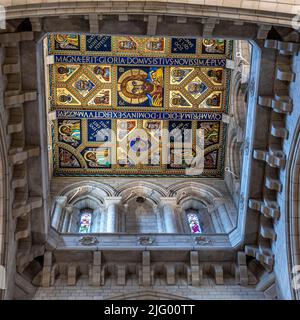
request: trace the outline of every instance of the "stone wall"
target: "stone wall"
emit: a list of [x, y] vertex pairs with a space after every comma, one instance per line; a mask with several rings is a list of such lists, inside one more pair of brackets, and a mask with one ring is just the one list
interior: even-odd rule
[[2, 0], [1, 3], [6, 6], [8, 11], [7, 15], [9, 19], [25, 17], [38, 17], [69, 14], [67, 15], [87, 13], [93, 16], [93, 28], [96, 29], [98, 24], [97, 19], [95, 15], [123, 13], [123, 21], [129, 13], [144, 14], [153, 13], [157, 15], [163, 14], [178, 15], [182, 17], [180, 21], [184, 21], [185, 17], [203, 17], [208, 20], [204, 30], [211, 31], [211, 25], [218, 23], [218, 19], [223, 19], [227, 20], [253, 22], [261, 24], [270, 24], [290, 26], [292, 17], [296, 14], [295, 0], [275, 0], [271, 1], [255, 0], [201, 0], [153, 1], [121, 1], [98, 1], [94, 0], [86, 1], [80, 1], [66, 0], [62, 1], [44, 0], [38, 0], [31, 4], [24, 0]]
[[299, 225], [299, 217], [291, 219], [289, 209], [292, 204], [298, 204], [299, 192], [297, 188], [291, 189], [290, 184], [296, 184], [290, 178], [290, 169], [294, 154], [293, 146], [298, 135], [297, 125], [299, 121], [299, 90], [295, 88], [300, 85], [298, 79], [299, 71], [298, 60], [299, 44], [299, 34], [292, 33], [286, 36], [286, 41], [266, 40], [264, 44], [264, 49], [273, 61], [271, 68], [275, 67], [270, 73], [274, 78], [273, 90], [268, 83], [261, 87], [257, 103], [257, 111], [263, 111], [268, 118], [269, 126], [267, 138], [263, 144], [255, 146], [253, 152], [254, 164], [259, 164], [264, 172], [264, 179], [261, 194], [257, 194], [249, 199], [249, 208], [260, 213], [258, 247], [246, 246], [245, 250], [246, 254], [254, 257], [264, 265], [268, 271], [262, 279], [261, 285], [265, 286], [269, 282], [269, 292], [275, 294], [276, 288], [279, 298], [290, 299], [294, 298], [291, 286], [292, 275], [291, 270], [290, 253], [292, 249], [293, 241], [297, 240], [295, 251], [299, 254], [298, 244], [300, 238], [290, 241], [292, 237], [298, 236], [297, 228], [288, 228]]
[[147, 203], [143, 203], [140, 205], [135, 201], [130, 201], [135, 203], [131, 205], [129, 210], [125, 214], [125, 233], [156, 233], [158, 230], [156, 214], [155, 215], [154, 209], [151, 205]]
[[[291, 207], [295, 204], [299, 207], [299, 191], [295, 193], [291, 193], [295, 190], [291, 189], [289, 185], [290, 179], [295, 179], [290, 182], [296, 186], [299, 182], [296, 175], [294, 178], [289, 170], [293, 163], [287, 163], [286, 167], [281, 169], [279, 177], [282, 185], [282, 191], [278, 193], [277, 200], [279, 206], [282, 213], [281, 218], [275, 225], [275, 231], [277, 235], [277, 240], [275, 245], [274, 243], [274, 251], [277, 252], [276, 259], [275, 270], [282, 297], [285, 299], [292, 299], [293, 290], [291, 290], [290, 282], [293, 276], [292, 271], [293, 263], [290, 259], [290, 254], [299, 255], [299, 239], [300, 237], [299, 232], [291, 230], [297, 230], [297, 225], [299, 225], [299, 217], [294, 216], [293, 220], [291, 220]], [[294, 73], [295, 77], [294, 81], [290, 83], [289, 90], [289, 94], [293, 103], [292, 111], [286, 114], [284, 126], [288, 135], [283, 140], [283, 151], [287, 158], [287, 161], [292, 162], [295, 153], [298, 151], [294, 149], [299, 132], [300, 110], [300, 90], [299, 92], [300, 84], [300, 55], [295, 55], [290, 58], [290, 71]], [[294, 252], [292, 252], [293, 247], [296, 247]], [[293, 224], [296, 227], [293, 229]], [[296, 243], [292, 244], [294, 240]]]
[[116, 279], [109, 279], [104, 286], [98, 287], [90, 287], [86, 278], [82, 277], [78, 280], [76, 286], [67, 286], [65, 279], [62, 277], [57, 279], [54, 287], [44, 288], [39, 287], [33, 299], [38, 300], [95, 300], [118, 299], [122, 300], [133, 299], [143, 299], [148, 297], [156, 300], [163, 299], [180, 299], [209, 300], [262, 300], [266, 299], [262, 292], [257, 292], [253, 286], [247, 287], [237, 286], [230, 280], [225, 280], [225, 284], [220, 286], [216, 286], [212, 279], [203, 279], [203, 284], [199, 287], [195, 287], [186, 284], [183, 279], [181, 284], [171, 286], [166, 284], [164, 280], [158, 278], [153, 286], [145, 287], [139, 285], [137, 279], [129, 279], [125, 285], [117, 285]]
[[239, 206], [240, 196], [240, 186], [243, 173], [242, 169], [243, 167], [243, 158], [245, 130], [247, 111], [247, 105], [246, 98], [248, 90], [250, 73], [251, 56], [252, 46], [249, 41], [244, 40], [240, 41], [239, 40], [235, 42], [234, 59], [234, 69], [231, 70], [231, 92], [229, 104], [229, 113], [227, 139], [225, 167], [225, 174], [224, 179], [235, 203], [237, 207]]
[[[145, 233], [167, 232], [174, 233], [191, 233], [187, 227], [185, 209], [194, 209], [205, 210], [211, 219], [212, 225], [208, 233], [229, 233], [237, 226], [237, 209], [232, 199], [228, 189], [224, 181], [208, 179], [185, 179], [174, 179], [160, 178], [158, 183], [156, 179], [146, 178], [142, 181], [134, 178], [103, 178], [104, 183], [97, 182], [97, 178], [91, 178], [89, 182], [76, 177], [63, 179], [57, 178], [52, 179], [53, 203], [57, 203], [52, 209], [52, 227], [62, 233], [67, 231], [62, 228], [65, 224], [66, 219], [70, 219], [75, 214], [77, 221], [72, 221], [78, 225], [78, 214], [74, 211], [77, 199], [83, 199], [87, 196], [102, 204], [99, 230], [92, 229], [94, 233], [108, 232]], [[138, 197], [144, 198], [143, 208], [136, 202]], [[108, 229], [113, 215], [114, 227]], [[111, 211], [110, 202], [115, 201], [115, 207]], [[169, 213], [173, 218], [171, 223], [167, 223]], [[105, 193], [105, 189], [109, 186], [111, 195]], [[69, 228], [69, 232], [76, 232], [74, 228]], [[93, 188], [89, 194], [86, 188], [90, 189], [93, 184]], [[172, 212], [167, 211], [166, 206], [170, 207]], [[203, 208], [197, 207], [202, 203]], [[138, 209], [144, 211], [138, 213]]]
[[[6, 212], [8, 218], [0, 216], [1, 254], [1, 263], [9, 266], [7, 298], [12, 298], [15, 289], [15, 298], [24, 298], [24, 294], [33, 293], [35, 289], [32, 284], [37, 286], [44, 285], [38, 289], [35, 299], [90, 298], [101, 299], [116, 296], [123, 298], [137, 297], [136, 291], [149, 296], [162, 297], [217, 298], [233, 299], [250, 298], [257, 299], [264, 298], [263, 291], [270, 297], [277, 297], [276, 286], [280, 298], [289, 299], [294, 298], [290, 287], [291, 273], [289, 236], [298, 237], [297, 233], [290, 234], [288, 224], [297, 224], [298, 220], [290, 223], [287, 210], [289, 198], [288, 189], [285, 188], [289, 178], [285, 169], [285, 156], [289, 157], [297, 129], [295, 125], [299, 118], [299, 57], [295, 55], [299, 50], [299, 38], [294, 38], [291, 31], [279, 30], [284, 41], [259, 41], [262, 57], [261, 79], [258, 87], [257, 78], [252, 77], [249, 89], [252, 93], [249, 117], [259, 111], [260, 122], [256, 124], [255, 141], [248, 140], [249, 169], [252, 165], [252, 179], [247, 180], [250, 193], [241, 195], [239, 205], [246, 213], [242, 231], [245, 235], [245, 241], [230, 259], [234, 269], [230, 271], [211, 261], [210, 250], [202, 250], [201, 254], [207, 255], [213, 265], [211, 273], [215, 276], [214, 282], [204, 277], [199, 287], [192, 287], [183, 282], [173, 285], [176, 271], [174, 265], [166, 265], [165, 278], [155, 277], [153, 286], [140, 287], [136, 279], [126, 276], [124, 261], [116, 266], [119, 284], [110, 276], [101, 287], [99, 272], [101, 265], [95, 253], [91, 266], [90, 278], [97, 284], [93, 288], [88, 285], [86, 277], [78, 275], [80, 268], [69, 261], [64, 261], [68, 266], [59, 279], [54, 281], [59, 267], [52, 257], [55, 241], [47, 236], [49, 217], [47, 179], [41, 184], [40, 178], [42, 171], [40, 164], [45, 167], [46, 160], [42, 161], [39, 146], [46, 155], [46, 138], [41, 136], [39, 126], [31, 126], [31, 120], [45, 124], [42, 94], [37, 95], [38, 84], [29, 72], [37, 65], [27, 63], [26, 56], [38, 61], [35, 43], [40, 31], [67, 31], [114, 32], [121, 30], [128, 33], [128, 26], [134, 26], [133, 33], [185, 35], [212, 37], [221, 36], [234, 37], [266, 39], [271, 23], [290, 26], [294, 0], [284, 0], [275, 2], [241, 1], [216, 1], [216, 8], [206, 3], [189, 5], [177, 3], [166, 6], [166, 2], [136, 1], [106, 1], [77, 1], [75, 7], [70, 9], [68, 1], [49, 4], [45, 1], [26, 6], [23, 0], [1, 0], [5, 5], [9, 6], [8, 19], [25, 16], [31, 18], [32, 32], [12, 32], [14, 24], [8, 20], [8, 33], [0, 34], [1, 52], [1, 66], [5, 76], [1, 77], [1, 117], [1, 137], [7, 144], [4, 153], [8, 157], [10, 169], [4, 172], [1, 164], [2, 181], [4, 174], [11, 189], [4, 197], [9, 205]], [[199, 282], [200, 272], [199, 261], [191, 257], [188, 265], [192, 281]], [[150, 263], [146, 252], [143, 258], [142, 273], [144, 283], [150, 283]], [[289, 95], [294, 101], [294, 105], [285, 100], [286, 91], [277, 95], [272, 85], [281, 81], [281, 89], [289, 87]], [[54, 179], [52, 185], [52, 196], [57, 195], [71, 180], [58, 181]], [[67, 18], [66, 14], [80, 13], [81, 17], [73, 17], [62, 22], [58, 17], [41, 18], [45, 15], [62, 15]], [[3, 248], [4, 230], [7, 230], [5, 244], [10, 245], [8, 259], [3, 259]], [[147, 13], [138, 22], [131, 18], [128, 12]], [[229, 250], [223, 248], [214, 254], [222, 260]], [[273, 153], [269, 145], [275, 145], [283, 153], [283, 157]], [[34, 273], [37, 262], [39, 258], [43, 265], [43, 271]], [[230, 272], [236, 275], [238, 281], [227, 281], [226, 277]], [[260, 280], [256, 287], [257, 291], [253, 288], [253, 273]], [[115, 183], [121, 189], [123, 181], [115, 181], [107, 179], [106, 183]], [[233, 8], [240, 4], [239, 10], [222, 10], [222, 5]], [[65, 257], [73, 250], [62, 250], [58, 254]], [[103, 19], [102, 13], [110, 15], [114, 12], [116, 17]], [[236, 210], [234, 204], [227, 206], [228, 212]], [[23, 275], [33, 272], [29, 282]], [[202, 180], [209, 187], [216, 182]], [[222, 181], [224, 194], [228, 196], [228, 190]], [[225, 280], [223, 286], [217, 286], [216, 282]], [[44, 255], [43, 241], [48, 241]], [[2, 220], [11, 222], [8, 229]], [[278, 58], [277, 48], [284, 57]], [[250, 26], [247, 21], [259, 22]], [[293, 200], [298, 201], [298, 190]], [[36, 222], [44, 214], [45, 219]], [[236, 283], [248, 285], [244, 288]], [[167, 11], [169, 16], [161, 17]], [[219, 18], [227, 20], [220, 23]], [[259, 94], [258, 100], [255, 91]], [[265, 133], [269, 130], [270, 136]]]
[[22, 72], [28, 64], [24, 56], [31, 57], [30, 65], [35, 71], [35, 56], [34, 34], [30, 32], [22, 32], [9, 35], [0, 34], [0, 67], [3, 72], [0, 76], [1, 136], [1, 170], [1, 174], [3, 197], [1, 202], [3, 215], [0, 220], [1, 235], [5, 229], [5, 237], [1, 238], [1, 262], [6, 268], [6, 287], [5, 298], [12, 298], [14, 294], [14, 284], [17, 283], [17, 290], [34, 290], [31, 284], [27, 282], [17, 275], [16, 271], [21, 273], [27, 268], [34, 258], [43, 254], [44, 248], [42, 244], [45, 240], [45, 228], [42, 211], [43, 207], [43, 200], [41, 196], [41, 185], [42, 181], [38, 178], [41, 174], [39, 139], [39, 127], [31, 125], [34, 117], [38, 123], [38, 109], [36, 85], [31, 76], [32, 72]]

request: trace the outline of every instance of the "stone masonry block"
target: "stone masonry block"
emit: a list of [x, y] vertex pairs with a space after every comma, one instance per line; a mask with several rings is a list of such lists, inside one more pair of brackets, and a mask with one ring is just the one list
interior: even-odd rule
[[68, 266], [67, 277], [67, 285], [72, 286], [76, 285], [78, 274], [79, 276], [79, 267], [80, 266], [71, 264], [71, 265]]
[[213, 264], [212, 266], [214, 277], [215, 275], [215, 281], [217, 285], [222, 284], [224, 284], [223, 271], [223, 266], [218, 264]]
[[246, 256], [244, 252], [238, 252], [238, 264], [241, 265], [246, 265]]
[[122, 265], [124, 264], [120, 265], [117, 265], [117, 285], [125, 285], [126, 283], [126, 265]]
[[101, 264], [101, 251], [96, 251], [95, 253], [94, 251], [93, 258], [94, 258], [93, 263], [94, 266], [100, 266]]
[[167, 264], [166, 267], [166, 281], [168, 285], [175, 285], [176, 281], [175, 268], [175, 264]]

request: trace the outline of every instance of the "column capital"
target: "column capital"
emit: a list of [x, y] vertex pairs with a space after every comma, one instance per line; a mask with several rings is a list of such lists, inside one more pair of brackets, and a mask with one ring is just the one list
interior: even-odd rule
[[224, 198], [220, 197], [216, 197], [212, 199], [212, 203], [207, 205], [207, 209], [208, 213], [211, 213], [217, 210], [222, 206], [225, 205], [226, 200]]
[[71, 213], [73, 212], [74, 206], [72, 205], [67, 205], [65, 208], [66, 213], [70, 214]]
[[117, 231], [118, 227], [118, 221], [117, 204], [121, 203], [122, 197], [106, 197], [105, 200], [106, 207], [107, 213], [107, 221], [106, 232], [113, 233]]
[[167, 205], [169, 205], [173, 207], [177, 206], [177, 198], [175, 197], [161, 197], [160, 199], [160, 203], [162, 206]]
[[168, 233], [177, 233], [177, 225], [176, 218], [175, 209], [177, 205], [177, 199], [173, 197], [162, 197], [161, 200], [161, 204], [163, 208], [163, 212], [165, 225], [165, 231]]
[[113, 204], [118, 204], [122, 201], [122, 197], [120, 196], [117, 197], [117, 196], [113, 197], [105, 197], [104, 200], [104, 204], [107, 206]]
[[55, 203], [58, 205], [65, 206], [67, 202], [67, 196], [57, 196], [55, 199]]
[[225, 199], [222, 197], [217, 197], [213, 198], [213, 205], [218, 206], [224, 204], [225, 204]]

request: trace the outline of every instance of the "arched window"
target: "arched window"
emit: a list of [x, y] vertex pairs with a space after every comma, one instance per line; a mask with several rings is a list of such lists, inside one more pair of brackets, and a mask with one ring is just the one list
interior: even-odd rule
[[202, 233], [202, 229], [200, 224], [198, 210], [192, 209], [188, 209], [186, 212], [187, 221], [189, 225], [190, 231], [193, 234]]
[[88, 209], [84, 209], [80, 211], [80, 218], [79, 233], [89, 233], [91, 228], [92, 218], [92, 211], [94, 210]]

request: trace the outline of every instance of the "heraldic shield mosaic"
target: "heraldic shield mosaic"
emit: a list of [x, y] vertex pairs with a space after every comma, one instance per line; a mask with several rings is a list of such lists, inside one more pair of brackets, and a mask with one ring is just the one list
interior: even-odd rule
[[[204, 129], [204, 171], [198, 176], [205, 177], [222, 177], [224, 169], [225, 140], [226, 126], [221, 117], [227, 113], [230, 84], [230, 70], [226, 68], [226, 59], [232, 59], [232, 41], [211, 39], [92, 35], [88, 34], [49, 34], [44, 40], [44, 47], [47, 89], [47, 107], [49, 113], [55, 114], [55, 120], [51, 120], [51, 147], [49, 151], [53, 175], [60, 176], [128, 176], [133, 175], [148, 176], [185, 177], [185, 169], [189, 167], [196, 152], [197, 129]], [[168, 152], [164, 152], [165, 129], [170, 133], [167, 139]], [[189, 144], [189, 149], [183, 148], [180, 142]], [[175, 139], [180, 134], [182, 139]]]

